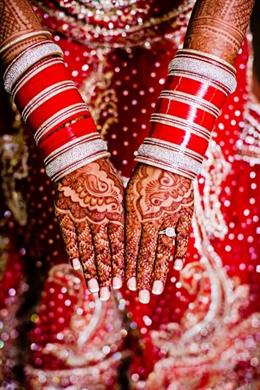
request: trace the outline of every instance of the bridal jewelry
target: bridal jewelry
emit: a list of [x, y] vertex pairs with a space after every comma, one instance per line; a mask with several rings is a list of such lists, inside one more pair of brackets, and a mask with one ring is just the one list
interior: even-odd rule
[[159, 234], [160, 235], [164, 234], [168, 237], [172, 238], [176, 237], [176, 233], [174, 227], [169, 227], [165, 229], [160, 231]]

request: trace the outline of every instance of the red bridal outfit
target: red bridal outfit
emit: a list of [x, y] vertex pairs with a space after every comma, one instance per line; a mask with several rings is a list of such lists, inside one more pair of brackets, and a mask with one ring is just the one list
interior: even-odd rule
[[[2, 186], [5, 203], [1, 203], [2, 212], [1, 225], [0, 354], [3, 363], [0, 375], [4, 388], [19, 387], [23, 383], [27, 389], [112, 389], [121, 384], [122, 388], [187, 390], [218, 389], [224, 390], [260, 388], [259, 376], [260, 372], [260, 325], [259, 302], [260, 293], [259, 238], [259, 131], [260, 105], [248, 91], [250, 45], [245, 41], [236, 62], [238, 87], [228, 99], [216, 124], [201, 176], [195, 183], [195, 212], [186, 265], [181, 272], [170, 270], [165, 290], [161, 296], [153, 296], [149, 305], [140, 305], [135, 294], [125, 290], [113, 297], [106, 303], [89, 294], [80, 275], [69, 266], [53, 210], [53, 186], [44, 173], [43, 163], [30, 132], [22, 128], [18, 114], [12, 111], [6, 96], [2, 96], [0, 124], [2, 132], [1, 142]], [[121, 1], [45, 1], [32, 3], [44, 27], [53, 32], [55, 41], [61, 46], [73, 80], [77, 83], [103, 137], [107, 140], [113, 163], [126, 180], [134, 168], [133, 155], [149, 131], [149, 119], [165, 80], [168, 64], [183, 41], [194, 1]]]

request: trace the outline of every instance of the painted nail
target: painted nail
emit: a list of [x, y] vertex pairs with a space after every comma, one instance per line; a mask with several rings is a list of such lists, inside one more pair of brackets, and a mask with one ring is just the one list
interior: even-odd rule
[[100, 290], [100, 300], [103, 301], [108, 301], [108, 300], [110, 296], [110, 291], [108, 287], [101, 287]]
[[174, 264], [174, 269], [178, 271], [182, 270], [184, 263], [182, 259], [175, 259]]
[[98, 282], [95, 278], [93, 278], [89, 280], [87, 284], [88, 284], [88, 288], [91, 293], [97, 293], [99, 291], [99, 287]]
[[80, 270], [81, 268], [81, 264], [79, 260], [79, 259], [76, 258], [72, 260], [72, 266], [74, 270]]
[[139, 295], [139, 299], [140, 303], [146, 304], [149, 303], [150, 299], [150, 294], [148, 290], [140, 290]]
[[159, 280], [155, 280], [153, 284], [152, 293], [156, 295], [160, 295], [163, 291], [163, 286], [164, 288], [163, 283]]
[[128, 289], [131, 291], [136, 291], [137, 287], [136, 279], [135, 277], [131, 277], [127, 282]]
[[122, 280], [118, 277], [114, 277], [112, 280], [112, 286], [114, 290], [117, 290], [121, 288], [122, 286]]

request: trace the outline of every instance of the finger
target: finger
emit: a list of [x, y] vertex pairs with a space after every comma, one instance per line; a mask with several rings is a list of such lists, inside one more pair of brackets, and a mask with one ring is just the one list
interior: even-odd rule
[[126, 222], [126, 251], [125, 249], [126, 267], [125, 276], [127, 281], [127, 285], [130, 291], [135, 291], [137, 287], [136, 279], [137, 263], [138, 252], [139, 248], [139, 244], [141, 236], [141, 224], [138, 219], [135, 213], [131, 211], [127, 213]]
[[[154, 269], [154, 280], [153, 284], [152, 293], [156, 295], [160, 295], [163, 291], [166, 280], [169, 267], [169, 263], [173, 249], [175, 241], [175, 237], [169, 237], [164, 234], [159, 234], [158, 239], [158, 243], [157, 247], [155, 264]], [[163, 228], [159, 230], [163, 230], [166, 228], [162, 227]], [[171, 226], [173, 227], [174, 225], [172, 222]]]
[[92, 231], [96, 262], [98, 274], [98, 279], [100, 287], [100, 299], [105, 301], [109, 299], [110, 293], [109, 287], [111, 284], [111, 276], [112, 272], [110, 248], [108, 234], [108, 224], [91, 224], [91, 231]]
[[61, 213], [56, 210], [56, 215], [58, 222], [60, 226], [61, 232], [65, 246], [68, 256], [73, 268], [76, 270], [82, 270], [79, 258], [79, 254], [77, 237], [75, 224], [74, 223], [68, 215], [69, 214]]
[[108, 229], [109, 239], [111, 252], [112, 266], [112, 277], [113, 275], [112, 283], [113, 289], [117, 289], [121, 288], [122, 284], [124, 267], [124, 227], [122, 224], [110, 223]]
[[183, 267], [187, 251], [190, 232], [192, 215], [184, 212], [181, 216], [178, 222], [176, 229], [176, 243], [174, 255], [174, 269], [179, 270], [181, 270]]
[[139, 301], [142, 303], [148, 303], [150, 299], [150, 293], [152, 277], [156, 253], [157, 243], [157, 239], [159, 227], [153, 223], [149, 222], [144, 224], [143, 226], [137, 265], [137, 286], [139, 290]]
[[95, 261], [94, 248], [92, 240], [92, 234], [87, 221], [84, 221], [77, 224], [77, 231], [79, 251], [80, 259], [83, 269], [85, 278], [90, 292], [95, 293], [99, 291], [97, 272]]

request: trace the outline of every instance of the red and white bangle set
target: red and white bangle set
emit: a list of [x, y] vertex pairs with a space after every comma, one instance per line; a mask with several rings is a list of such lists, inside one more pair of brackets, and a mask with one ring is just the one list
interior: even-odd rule
[[90, 162], [94, 161], [100, 158], [109, 156], [106, 143], [102, 140], [91, 117], [87, 107], [74, 83], [69, 79], [69, 75], [62, 58], [62, 52], [59, 46], [49, 40], [45, 40], [32, 45], [15, 58], [7, 68], [4, 74], [4, 83], [6, 91], [10, 93], [21, 112], [25, 123], [34, 131], [34, 137], [37, 144], [43, 152], [46, 172], [51, 179], [55, 181]]
[[156, 112], [151, 117], [152, 124], [150, 137], [146, 138], [137, 151], [136, 161], [161, 168], [184, 176], [193, 179], [199, 174], [202, 162], [206, 152], [215, 120], [218, 116], [227, 96], [235, 90], [236, 86], [235, 69], [227, 62], [213, 55], [189, 49], [182, 49], [177, 52], [176, 56], [169, 65], [169, 72], [164, 90], [160, 94]]

